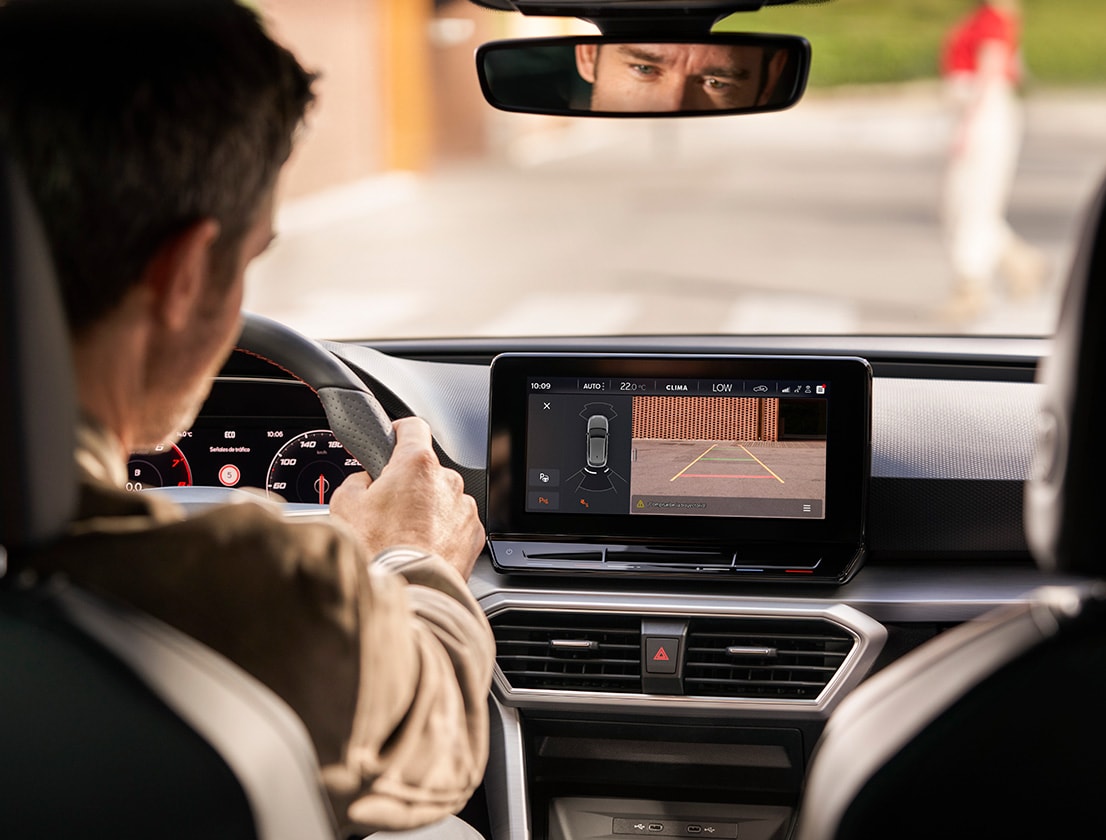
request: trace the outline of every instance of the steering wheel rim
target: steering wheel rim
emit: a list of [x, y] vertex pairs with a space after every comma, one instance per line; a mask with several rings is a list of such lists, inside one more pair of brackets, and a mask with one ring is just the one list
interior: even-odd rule
[[324, 408], [330, 427], [336, 438], [360, 463], [371, 478], [376, 479], [389, 460], [395, 444], [395, 436], [390, 419], [368, 386], [342, 361], [320, 344], [285, 325], [255, 313], [243, 313], [243, 328], [237, 342], [237, 349], [275, 365], [310, 387], [318, 396]]

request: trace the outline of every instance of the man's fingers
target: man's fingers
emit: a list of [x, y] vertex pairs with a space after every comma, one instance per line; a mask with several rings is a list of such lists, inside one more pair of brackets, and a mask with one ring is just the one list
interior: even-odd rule
[[407, 417], [394, 421], [393, 426], [396, 436], [396, 449], [412, 450], [423, 449], [432, 449], [432, 437], [428, 424], [419, 417]]
[[358, 471], [347, 476], [339, 486], [332, 492], [330, 503], [332, 508], [341, 509], [347, 494], [353, 499], [357, 497], [371, 486], [373, 480], [365, 471]]
[[358, 471], [347, 476], [342, 485], [348, 484], [351, 489], [367, 489], [373, 482], [373, 480], [366, 471]]

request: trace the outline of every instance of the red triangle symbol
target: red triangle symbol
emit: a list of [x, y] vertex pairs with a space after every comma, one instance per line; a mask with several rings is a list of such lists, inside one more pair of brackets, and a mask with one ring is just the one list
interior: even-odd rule
[[657, 652], [653, 658], [653, 661], [669, 661], [669, 658], [664, 648], [660, 647]]

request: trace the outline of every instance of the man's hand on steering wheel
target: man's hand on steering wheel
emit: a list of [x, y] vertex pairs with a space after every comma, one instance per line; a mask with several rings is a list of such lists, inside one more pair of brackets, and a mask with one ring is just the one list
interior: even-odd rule
[[439, 554], [467, 579], [483, 547], [485, 536], [473, 497], [464, 494], [463, 480], [457, 472], [442, 466], [432, 448], [430, 429], [423, 420], [411, 417], [395, 421], [396, 444], [390, 460], [377, 479], [373, 480], [364, 472], [352, 474], [332, 494], [329, 512], [353, 527], [372, 555], [392, 546], [412, 546]]

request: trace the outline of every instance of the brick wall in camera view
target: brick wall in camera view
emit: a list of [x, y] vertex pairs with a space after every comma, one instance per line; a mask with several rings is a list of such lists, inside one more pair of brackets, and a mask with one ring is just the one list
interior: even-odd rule
[[633, 398], [632, 411], [632, 434], [634, 439], [689, 440], [777, 441], [779, 432], [779, 400], [774, 398], [638, 396]]

